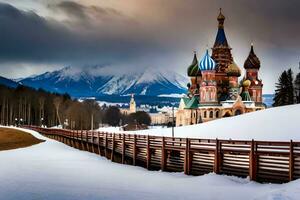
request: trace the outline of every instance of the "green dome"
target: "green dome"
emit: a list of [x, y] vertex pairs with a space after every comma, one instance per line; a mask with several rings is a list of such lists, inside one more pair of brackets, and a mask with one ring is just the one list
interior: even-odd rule
[[201, 76], [201, 71], [200, 71], [197, 58], [196, 53], [194, 53], [194, 57], [191, 65], [188, 67], [187, 72], [188, 76], [193, 77], [197, 76]]
[[230, 64], [227, 69], [226, 72], [228, 76], [234, 76], [239, 77], [241, 75], [241, 71], [239, 67], [238, 67], [236, 63], [234, 63], [234, 62]]

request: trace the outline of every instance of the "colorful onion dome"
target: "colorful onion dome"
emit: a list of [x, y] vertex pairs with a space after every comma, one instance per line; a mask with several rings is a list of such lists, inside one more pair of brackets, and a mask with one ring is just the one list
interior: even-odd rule
[[201, 76], [201, 72], [198, 65], [198, 60], [196, 54], [196, 52], [194, 52], [194, 57], [191, 65], [188, 67], [187, 72], [188, 76], [193, 77], [197, 76]]
[[235, 62], [234, 62], [230, 64], [226, 70], [227, 75], [230, 76], [234, 76], [239, 77], [241, 75], [241, 71], [240, 69]]
[[210, 70], [215, 70], [216, 63], [215, 62], [211, 57], [208, 52], [208, 50], [206, 50], [206, 52], [204, 56], [200, 62], [199, 65], [201, 71]]
[[251, 81], [250, 80], [247, 80], [243, 81], [243, 87], [248, 88], [250, 87], [251, 83]]
[[253, 46], [251, 43], [251, 49], [247, 59], [246, 60], [244, 64], [244, 68], [247, 69], [259, 69], [260, 67], [260, 61], [259, 59], [254, 52]]

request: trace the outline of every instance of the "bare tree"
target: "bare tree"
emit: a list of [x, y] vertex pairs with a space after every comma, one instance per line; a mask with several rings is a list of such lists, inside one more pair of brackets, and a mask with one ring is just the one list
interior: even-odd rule
[[53, 99], [53, 103], [55, 107], [57, 119], [58, 119], [59, 125], [62, 125], [61, 120], [59, 113], [59, 109], [62, 102], [62, 101], [61, 97], [56, 97]]

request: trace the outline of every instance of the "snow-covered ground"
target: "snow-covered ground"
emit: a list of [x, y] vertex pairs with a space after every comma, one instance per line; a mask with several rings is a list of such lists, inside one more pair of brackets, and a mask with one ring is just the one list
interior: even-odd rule
[[214, 200], [298, 200], [300, 195], [300, 180], [294, 181], [287, 184], [278, 185], [274, 184], [260, 184], [244, 179], [233, 177], [210, 174], [202, 176], [187, 176], [181, 173], [172, 173], [151, 171], [138, 167], [124, 165], [113, 163], [98, 155], [74, 149], [56, 141], [44, 137], [33, 131], [26, 131], [38, 138], [46, 140], [46, 142], [26, 148], [6, 151], [0, 151], [0, 199], [3, 200], [53, 199], [58, 200], [96, 199], [115, 200], [132, 200], [136, 199], [140, 200], [157, 199], [169, 200], [182, 199], [187, 200], [191, 199]]
[[101, 127], [97, 129], [97, 131], [106, 132], [111, 132], [116, 133], [123, 132], [125, 131], [121, 131], [121, 127], [111, 127], [107, 126], [109, 127]]
[[[212, 139], [216, 138], [223, 139], [234, 139], [249, 140], [253, 139], [257, 140], [286, 141], [292, 140], [296, 141], [300, 141], [299, 117], [300, 111], [300, 104], [296, 104], [298, 105], [283, 106], [245, 114], [228, 118], [224, 118], [205, 123], [194, 125], [179, 127], [175, 127], [174, 134], [175, 132], [175, 137], [206, 138]], [[126, 133], [150, 135], [163, 136], [172, 136], [172, 128], [162, 128], [160, 129], [151, 129], [147, 130], [126, 132]]]

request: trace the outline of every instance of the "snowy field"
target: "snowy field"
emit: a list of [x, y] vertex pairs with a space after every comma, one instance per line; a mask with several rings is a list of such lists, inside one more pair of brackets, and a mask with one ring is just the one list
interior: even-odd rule
[[172, 173], [149, 171], [143, 168], [112, 163], [104, 158], [94, 154], [77, 150], [58, 142], [44, 137], [33, 131], [27, 131], [38, 138], [46, 140], [46, 142], [26, 148], [0, 152], [0, 200], [29, 200], [33, 199], [44, 200], [50, 199], [61, 200], [75, 200], [79, 199], [96, 200], [149, 200], [159, 200], [192, 199], [213, 200], [299, 200], [300, 194], [300, 180], [294, 181], [290, 183], [281, 185], [271, 184], [260, 184], [244, 179], [233, 177], [210, 174], [202, 176], [187, 176], [181, 173]]
[[[300, 111], [300, 104], [296, 104], [298, 105], [283, 106], [245, 114], [228, 118], [224, 118], [201, 124], [179, 127], [175, 127], [175, 137], [179, 137], [204, 138], [213, 139], [217, 138], [222, 139], [232, 139], [249, 140], [253, 139], [258, 140], [281, 141], [288, 141], [292, 140], [296, 141], [300, 141], [299, 117]], [[129, 131], [124, 133], [164, 136], [172, 136], [172, 128], [162, 128], [160, 129], [153, 129], [138, 131]], [[100, 131], [115, 132], [123, 132], [118, 129], [108, 128], [104, 128]]]

